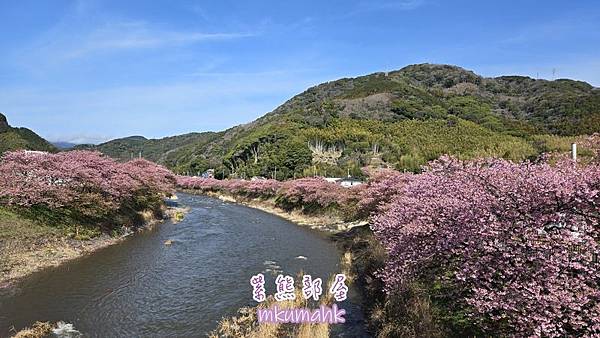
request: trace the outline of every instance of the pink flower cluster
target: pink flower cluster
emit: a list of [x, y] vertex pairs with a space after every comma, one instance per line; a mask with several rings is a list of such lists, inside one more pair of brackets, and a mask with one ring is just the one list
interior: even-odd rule
[[237, 179], [219, 180], [208, 178], [178, 176], [177, 181], [178, 185], [185, 189], [194, 189], [203, 191], [222, 192], [237, 195], [266, 198], [276, 197], [281, 202], [287, 205], [301, 207], [309, 204], [313, 204], [322, 208], [326, 208], [335, 205], [341, 205], [347, 203], [355, 196], [358, 189], [346, 189], [334, 183], [328, 182], [322, 178], [304, 178], [282, 182], [275, 180], [257, 180], [253, 181]]
[[392, 169], [381, 169], [376, 171], [368, 172], [366, 173], [370, 176], [367, 186], [362, 186], [359, 192], [358, 199], [358, 209], [362, 216], [369, 216], [383, 211], [393, 198], [399, 193], [400, 189], [413, 175], [412, 173], [402, 173]]
[[207, 178], [183, 176], [177, 176], [177, 184], [180, 188], [199, 190], [205, 192], [223, 192], [236, 195], [245, 195], [249, 197], [263, 197], [268, 198], [276, 195], [277, 191], [281, 188], [282, 182], [271, 179], [253, 181], [237, 179], [219, 180], [211, 178]]
[[225, 181], [226, 180], [219, 180], [211, 178], [207, 178], [187, 176], [176, 176], [177, 184], [180, 188], [187, 189], [197, 190], [205, 192], [214, 191], [219, 191], [222, 187]]
[[388, 260], [381, 274], [389, 293], [423, 275], [428, 267], [435, 266], [443, 268], [452, 276], [454, 285], [468, 295], [462, 300], [472, 308], [472, 315], [488, 319], [487, 323], [494, 322], [507, 330], [506, 334], [513, 336], [542, 336], [551, 337], [600, 335], [600, 266], [597, 259], [600, 249], [597, 242], [600, 237], [600, 165], [577, 166], [567, 161], [554, 165], [525, 163], [517, 164], [502, 160], [485, 160], [465, 162], [446, 157], [432, 163], [424, 173], [411, 176], [396, 187], [397, 194], [381, 214], [374, 217], [372, 227], [388, 254]]
[[44, 206], [53, 209], [61, 208], [102, 210], [106, 211], [118, 209], [122, 202], [133, 197], [137, 194], [153, 194], [170, 193], [175, 186], [175, 177], [168, 169], [145, 160], [138, 159], [125, 163], [119, 163], [97, 152], [83, 151], [62, 152], [57, 154], [19, 151], [5, 153], [0, 160], [0, 204], [23, 207]]
[[322, 178], [318, 177], [308, 177], [284, 182], [282, 186], [282, 191], [280, 192], [281, 198], [290, 204], [299, 206], [314, 205], [323, 208], [327, 208], [331, 206], [347, 204], [353, 196], [354, 189], [348, 189], [334, 183], [329, 182]]
[[594, 155], [596, 161], [600, 161], [600, 133], [596, 133], [591, 135], [584, 138], [581, 143], [582, 143], [583, 147], [584, 147], [592, 151]]

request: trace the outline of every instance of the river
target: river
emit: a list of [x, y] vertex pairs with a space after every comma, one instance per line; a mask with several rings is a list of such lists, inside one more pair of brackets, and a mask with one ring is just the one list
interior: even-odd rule
[[[124, 241], [63, 265], [38, 272], [21, 282], [15, 293], [0, 295], [0, 337], [8, 336], [10, 327], [21, 328], [38, 320], [70, 323], [86, 337], [200, 337], [212, 330], [223, 316], [232, 315], [241, 307], [255, 305], [249, 280], [251, 276], [261, 272], [267, 277], [267, 294], [275, 293], [274, 277], [278, 272], [296, 277], [301, 271], [326, 280], [333, 274], [339, 273], [340, 252], [323, 234], [296, 225], [276, 216], [258, 210], [208, 197], [180, 193], [178, 203], [191, 208], [184, 220], [176, 224], [168, 221], [152, 229], [134, 235]], [[349, 311], [346, 324], [336, 326], [332, 335], [349, 337], [364, 336], [356, 292], [351, 290], [351, 298], [337, 305]], [[172, 245], [163, 244], [171, 239]]]

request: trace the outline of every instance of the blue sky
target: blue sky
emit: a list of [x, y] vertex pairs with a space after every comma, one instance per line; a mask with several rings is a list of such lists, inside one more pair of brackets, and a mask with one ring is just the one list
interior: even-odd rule
[[66, 1], [0, 0], [0, 111], [7, 115], [12, 125], [27, 126], [52, 141], [96, 142], [129, 135], [160, 137], [194, 131], [219, 130], [250, 121], [272, 110], [292, 96], [315, 84], [334, 79], [402, 68], [406, 65], [423, 62], [456, 64], [486, 76], [515, 74], [552, 79], [552, 70], [556, 68], [556, 77], [576, 78], [600, 87], [600, 4], [596, 1], [452, 1], [434, 0], [278, 1], [107, 1], [94, 0]]

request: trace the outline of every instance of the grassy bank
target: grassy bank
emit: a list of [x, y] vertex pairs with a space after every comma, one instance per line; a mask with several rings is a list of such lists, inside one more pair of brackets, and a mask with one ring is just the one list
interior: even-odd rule
[[70, 260], [90, 253], [107, 246], [117, 243], [132, 233], [152, 226], [161, 221], [163, 217], [173, 215], [175, 211], [167, 209], [161, 202], [155, 208], [118, 216], [111, 220], [106, 220], [101, 224], [85, 223], [71, 219], [59, 224], [45, 222], [38, 216], [31, 215], [31, 211], [24, 213], [14, 210], [0, 207], [0, 289], [13, 285], [20, 279], [34, 272], [47, 267], [56, 266]]

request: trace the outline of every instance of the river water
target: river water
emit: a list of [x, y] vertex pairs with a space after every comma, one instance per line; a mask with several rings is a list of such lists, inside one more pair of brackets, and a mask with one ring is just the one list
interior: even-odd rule
[[[183, 221], [176, 224], [167, 221], [154, 229], [137, 234], [119, 244], [105, 248], [93, 254], [35, 274], [23, 281], [14, 293], [0, 295], [0, 337], [7, 337], [12, 326], [18, 329], [31, 324], [37, 320], [69, 323], [85, 337], [201, 337], [213, 329], [223, 316], [232, 315], [241, 307], [255, 305], [249, 280], [251, 276], [261, 272], [265, 274], [267, 294], [275, 293], [274, 277], [280, 272], [295, 277], [302, 271], [327, 281], [331, 275], [341, 272], [339, 265], [340, 255], [333, 243], [319, 233], [293, 224], [281, 218], [261, 211], [203, 196], [179, 194], [179, 204], [192, 208]], [[348, 311], [346, 324], [337, 325], [331, 336], [360, 337], [367, 335], [363, 332], [356, 293], [351, 289], [351, 298], [337, 305]], [[163, 244], [171, 239], [172, 245]], [[296, 277], [296, 286], [301, 282]]]

